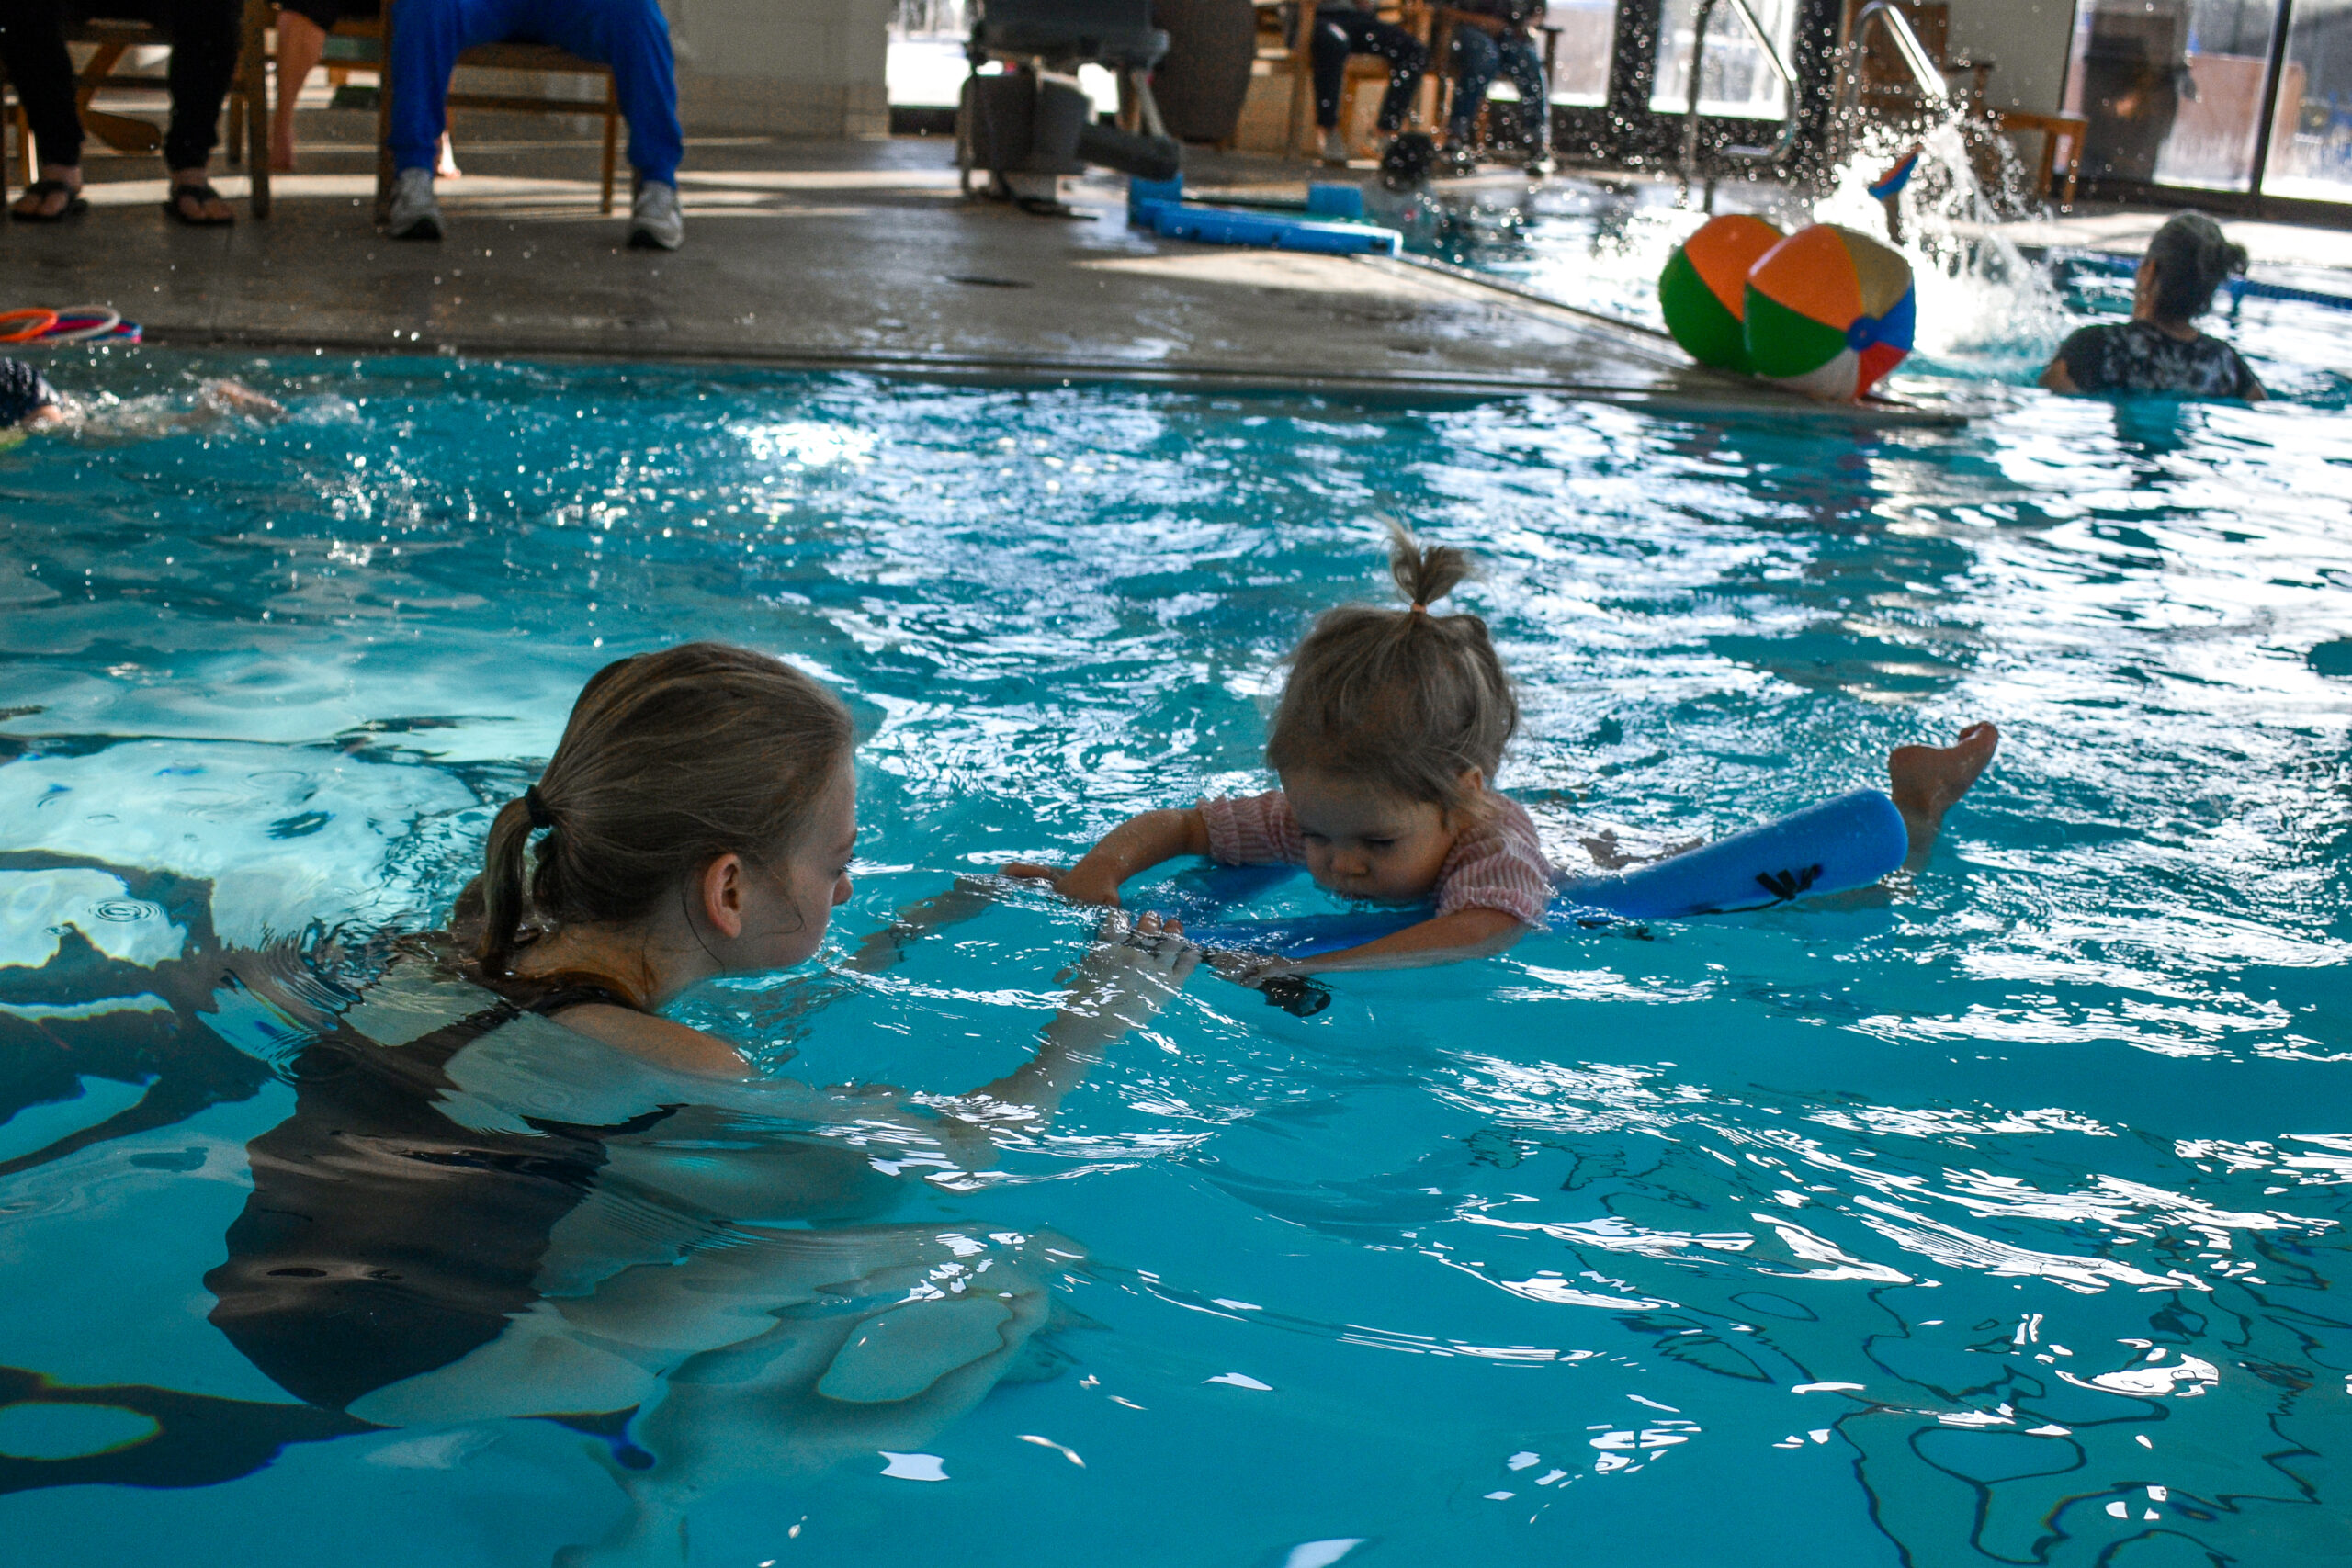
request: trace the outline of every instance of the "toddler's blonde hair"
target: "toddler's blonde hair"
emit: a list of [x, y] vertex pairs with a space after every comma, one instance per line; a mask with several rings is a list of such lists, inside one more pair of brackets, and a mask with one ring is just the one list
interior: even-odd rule
[[1470, 557], [1448, 546], [1421, 547], [1402, 525], [1391, 524], [1390, 574], [1410, 607], [1400, 611], [1358, 603], [1325, 612], [1295, 651], [1267, 747], [1268, 762], [1279, 774], [1305, 769], [1365, 782], [1407, 799], [1432, 803], [1450, 812], [1476, 812], [1480, 802], [1463, 787], [1462, 773], [1475, 768], [1490, 786], [1521, 716], [1517, 701], [1483, 619], [1472, 614], [1436, 615], [1432, 607], [1472, 572]]

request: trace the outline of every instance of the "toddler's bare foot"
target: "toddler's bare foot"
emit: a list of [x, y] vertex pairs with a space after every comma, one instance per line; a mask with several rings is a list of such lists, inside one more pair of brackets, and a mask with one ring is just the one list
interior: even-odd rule
[[1917, 864], [1936, 841], [1945, 812], [1969, 791], [1993, 758], [2000, 739], [1994, 724], [1980, 722], [1962, 730], [1953, 745], [1947, 747], [1906, 746], [1894, 749], [1889, 755], [1890, 793], [1907, 827], [1909, 846], [1907, 863]]

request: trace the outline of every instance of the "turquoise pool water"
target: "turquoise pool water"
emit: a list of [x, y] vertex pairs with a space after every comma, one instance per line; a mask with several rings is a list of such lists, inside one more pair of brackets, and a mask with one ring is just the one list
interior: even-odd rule
[[[1023, 1564], [2171, 1564], [2332, 1562], [2351, 1540], [2352, 997], [2352, 435], [2335, 412], [2031, 400], [1969, 430], [1880, 433], [1704, 424], [1548, 401], [1390, 408], [1109, 389], [978, 389], [672, 369], [184, 358], [150, 352], [60, 367], [70, 389], [157, 396], [230, 370], [289, 401], [289, 423], [103, 446], [40, 440], [0, 458], [0, 1529], [28, 1563], [532, 1565], [607, 1536], [650, 1455], [710, 1483], [632, 1562]], [[743, 1464], [806, 1409], [726, 1402], [724, 1367], [662, 1386], [636, 1424], [426, 1411], [378, 1427], [302, 1404], [207, 1319], [258, 1156], [295, 1115], [300, 1074], [229, 1050], [196, 1014], [220, 1006], [202, 941], [429, 925], [469, 874], [490, 809], [534, 776], [582, 680], [611, 656], [689, 636], [732, 637], [797, 659], [847, 694], [865, 731], [859, 883], [821, 968], [707, 989], [683, 1007], [798, 1077], [953, 1093], [1006, 1073], [1029, 1051], [1087, 923], [1034, 900], [998, 907], [865, 976], [839, 958], [900, 906], [1012, 854], [1070, 854], [1124, 812], [1253, 784], [1278, 659], [1315, 611], [1373, 588], [1381, 516], [1478, 548], [1489, 571], [1471, 591], [1524, 687], [1529, 729], [1504, 774], [1566, 862], [1599, 830], [1653, 846], [1725, 830], [1876, 779], [1885, 750], [1992, 717], [2008, 740], [1923, 874], [1871, 899], [1525, 942], [1498, 960], [1332, 981], [1333, 1005], [1302, 1021], [1207, 976], [1099, 1066], [1048, 1133], [970, 1179], [873, 1139], [865, 1226], [957, 1239], [1051, 1297], [1051, 1352], [948, 1417], [848, 1432], [817, 1466]], [[709, 1152], [656, 1140], [650, 1202]], [[714, 1398], [695, 1446], [647, 1423]], [[807, 1131], [777, 1119], [734, 1134], [797, 1148]], [[302, 1353], [340, 1365], [333, 1325]]]

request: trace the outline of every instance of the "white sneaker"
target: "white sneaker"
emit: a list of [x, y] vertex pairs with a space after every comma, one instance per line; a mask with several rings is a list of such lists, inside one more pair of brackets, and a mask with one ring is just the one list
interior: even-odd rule
[[434, 190], [435, 175], [431, 169], [413, 168], [399, 171], [395, 176], [386, 226], [388, 235], [392, 239], [439, 241], [443, 236], [443, 219]]
[[683, 217], [677, 189], [672, 183], [647, 181], [639, 186], [634, 197], [628, 243], [629, 248], [675, 250], [683, 242]]
[[1340, 130], [1333, 128], [1326, 132], [1321, 155], [1324, 163], [1336, 165], [1348, 164], [1351, 160], [1351, 150], [1345, 138]]

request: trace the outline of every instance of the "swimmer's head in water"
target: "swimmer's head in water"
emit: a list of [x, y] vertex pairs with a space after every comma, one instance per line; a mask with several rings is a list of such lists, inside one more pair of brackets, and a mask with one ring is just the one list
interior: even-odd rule
[[0, 432], [12, 430], [25, 423], [41, 409], [59, 406], [60, 398], [33, 366], [14, 358], [0, 358]]
[[1292, 773], [1316, 773], [1408, 803], [1428, 805], [1451, 817], [1476, 812], [1519, 722], [1519, 706], [1483, 620], [1475, 615], [1438, 615], [1435, 605], [1470, 573], [1470, 560], [1462, 551], [1443, 547], [1423, 547], [1400, 527], [1393, 529], [1390, 572], [1408, 609], [1350, 604], [1324, 614], [1297, 649], [1268, 744], [1268, 763], [1289, 783]]
[[[797, 862], [817, 830], [838, 838], [850, 784], [852, 719], [838, 697], [809, 677], [766, 654], [700, 641], [623, 660], [600, 670], [578, 697], [560, 742], [537, 786], [500, 809], [488, 838], [485, 869], [462, 905], [480, 908], [479, 961], [492, 974], [509, 973], [526, 921], [546, 929], [635, 923], [721, 857], [734, 855], [783, 879], [812, 949], [843, 872], [803, 877]], [[796, 888], [801, 880], [826, 884], [812, 893]]]
[[2188, 322], [2209, 310], [2214, 292], [2230, 275], [2245, 272], [2248, 257], [2245, 248], [2227, 240], [2218, 223], [2199, 212], [2182, 212], [2167, 220], [2150, 242], [2145, 259], [2153, 274], [2153, 310], [2159, 321]]

